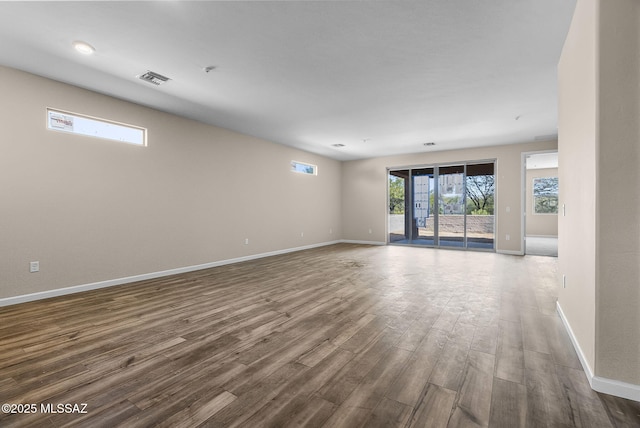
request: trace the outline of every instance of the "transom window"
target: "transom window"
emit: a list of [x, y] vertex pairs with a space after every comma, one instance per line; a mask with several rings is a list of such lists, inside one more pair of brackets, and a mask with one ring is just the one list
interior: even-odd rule
[[304, 174], [313, 175], [317, 175], [317, 166], [315, 165], [300, 162], [296, 161], [291, 161], [291, 171]]
[[58, 110], [51, 109], [47, 109], [47, 128], [51, 130], [99, 138], [142, 146], [146, 146], [146, 129], [131, 125], [116, 122]]

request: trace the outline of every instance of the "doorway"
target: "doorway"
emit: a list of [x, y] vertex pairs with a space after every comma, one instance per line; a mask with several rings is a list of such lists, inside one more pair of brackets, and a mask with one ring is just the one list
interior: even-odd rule
[[523, 153], [523, 172], [524, 182], [523, 186], [524, 204], [525, 209], [523, 215], [523, 247], [525, 255], [531, 255], [557, 257], [558, 253], [558, 192], [559, 188], [558, 175], [558, 156], [557, 151], [547, 152]]
[[409, 168], [388, 170], [388, 242], [392, 244], [495, 250], [495, 220], [494, 216], [495, 196], [495, 160], [485, 161], [441, 165], [419, 166]]

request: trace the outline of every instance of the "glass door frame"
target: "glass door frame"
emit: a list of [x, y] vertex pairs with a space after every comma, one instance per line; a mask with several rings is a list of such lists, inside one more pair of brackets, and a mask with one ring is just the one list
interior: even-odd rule
[[[467, 248], [467, 241], [466, 226], [467, 222], [466, 215], [466, 205], [467, 201], [466, 190], [466, 163], [455, 163], [451, 164], [441, 164], [436, 167], [437, 180], [438, 184], [436, 195], [437, 200], [436, 207], [436, 215], [438, 219], [438, 229], [437, 231], [439, 248]], [[442, 174], [440, 170], [449, 168], [453, 169], [462, 167], [462, 172], [452, 172], [444, 175], [462, 175], [461, 184], [461, 189], [462, 201], [454, 202], [455, 205], [460, 205], [463, 217], [462, 226], [462, 247], [452, 244], [443, 244], [443, 242], [455, 243], [455, 237], [447, 237], [443, 240], [442, 232], [440, 227], [444, 222], [439, 221], [441, 216], [445, 218], [450, 215], [460, 215], [454, 212], [447, 214], [445, 213], [446, 209], [446, 205], [443, 198], [445, 193], [441, 194], [440, 193], [445, 183], [441, 183]], [[454, 183], [454, 190], [456, 186]]]
[[[423, 228], [428, 231], [427, 224], [429, 217], [432, 218], [433, 226], [433, 232], [432, 236], [425, 235], [424, 241], [433, 241], [432, 247], [439, 245], [438, 240], [438, 216], [434, 214], [437, 209], [437, 200], [438, 180], [437, 167], [429, 167], [425, 168], [413, 168], [409, 170], [410, 181], [407, 192], [404, 192], [409, 195], [409, 200], [407, 206], [413, 211], [410, 220], [411, 227], [409, 233], [409, 241], [420, 241], [420, 229]], [[416, 201], [416, 191], [415, 189], [417, 177], [428, 177], [427, 184], [427, 207], [419, 206], [416, 205], [424, 203], [424, 200], [420, 201]], [[424, 225], [419, 224], [418, 219], [415, 215], [415, 210], [420, 210], [423, 214], [426, 209], [427, 217], [422, 217], [424, 220]], [[431, 194], [433, 191], [433, 205], [431, 202]], [[430, 245], [425, 243], [416, 243], [419, 245]]]
[[[497, 179], [497, 159], [482, 159], [480, 160], [414, 165], [403, 167], [387, 167], [387, 231], [386, 235], [387, 244], [439, 248], [445, 248], [496, 252]], [[467, 214], [467, 166], [483, 164], [493, 164], [493, 216], [491, 248], [469, 246]], [[449, 245], [442, 245], [440, 239], [440, 216], [445, 214], [440, 214], [440, 169], [448, 167], [462, 167], [462, 174], [463, 238], [461, 246]], [[428, 170], [433, 169], [433, 191], [434, 195], [433, 218], [433, 244], [421, 242], [416, 236], [416, 220], [414, 216], [414, 170]], [[405, 209], [405, 229], [404, 234], [406, 239], [402, 240], [391, 241], [389, 226], [389, 200], [390, 196], [389, 179], [392, 171], [406, 171], [408, 177], [405, 181], [404, 203]]]

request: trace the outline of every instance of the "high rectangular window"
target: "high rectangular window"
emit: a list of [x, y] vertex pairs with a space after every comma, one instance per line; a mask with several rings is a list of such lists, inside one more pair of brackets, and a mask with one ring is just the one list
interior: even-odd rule
[[291, 161], [291, 171], [310, 175], [317, 175], [317, 166], [315, 165], [300, 162], [296, 161]]
[[134, 126], [116, 122], [53, 109], [47, 109], [47, 128], [51, 130], [64, 132], [122, 142], [141, 146], [146, 146], [146, 129]]

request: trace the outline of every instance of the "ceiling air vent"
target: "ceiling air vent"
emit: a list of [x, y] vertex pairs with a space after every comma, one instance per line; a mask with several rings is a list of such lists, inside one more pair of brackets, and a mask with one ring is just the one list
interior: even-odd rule
[[139, 79], [153, 84], [156, 85], [160, 85], [167, 82], [167, 81], [172, 80], [167, 77], [151, 71], [147, 71], [147, 72], [138, 76]]

